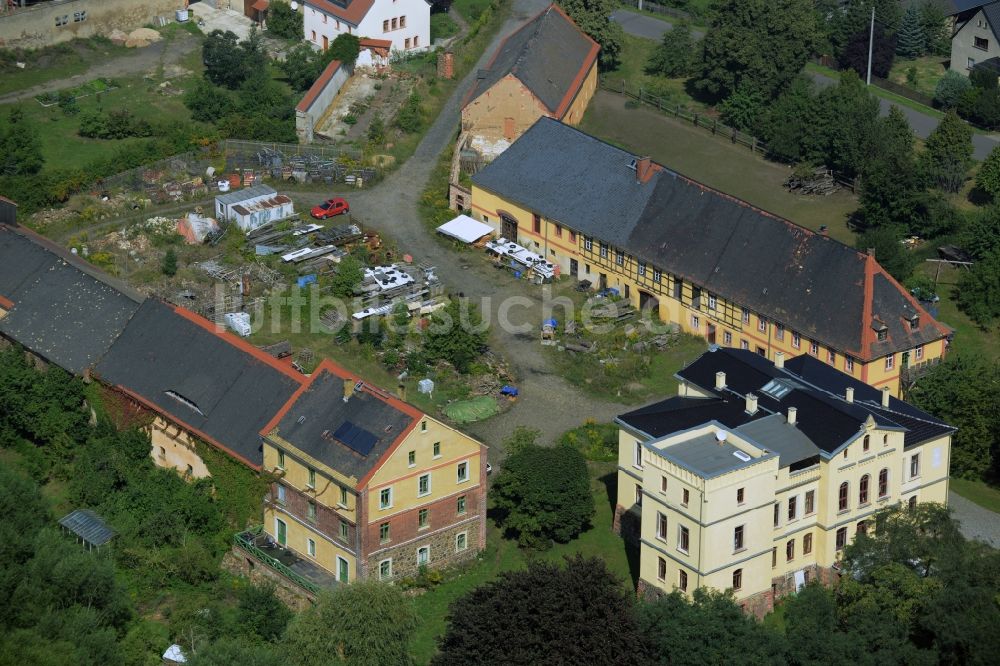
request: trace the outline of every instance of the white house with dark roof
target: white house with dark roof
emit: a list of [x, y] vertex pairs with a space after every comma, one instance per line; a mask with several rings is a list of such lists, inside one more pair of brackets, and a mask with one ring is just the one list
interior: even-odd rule
[[950, 69], [967, 75], [976, 65], [993, 58], [1000, 57], [1000, 1], [984, 2], [980, 0], [951, 0], [950, 7], [954, 22], [951, 45]]

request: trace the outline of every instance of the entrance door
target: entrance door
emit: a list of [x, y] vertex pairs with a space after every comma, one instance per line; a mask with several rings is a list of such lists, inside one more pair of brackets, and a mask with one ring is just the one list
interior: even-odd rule
[[322, 47], [325, 52], [328, 49], [329, 45], [329, 41], [328, 36], [324, 35], [323, 38], [323, 43]]
[[570, 259], [570, 275], [574, 277], [578, 276], [578, 261], [574, 259]]
[[602, 290], [607, 289], [607, 274], [601, 273], [599, 279], [599, 289]]
[[624, 296], [626, 300], [630, 300], [630, 287], [627, 283], [624, 286]]
[[500, 214], [501, 224], [501, 235], [509, 241], [516, 242], [517, 238], [517, 231], [518, 225], [517, 220], [505, 214]]
[[716, 344], [716, 326], [713, 324], [708, 324], [707, 340], [709, 344]]
[[338, 562], [338, 581], [345, 583], [349, 582], [349, 565], [348, 561], [338, 556], [337, 560]]
[[287, 526], [285, 522], [279, 519], [276, 519], [276, 536], [278, 544], [282, 546], [287, 546]]

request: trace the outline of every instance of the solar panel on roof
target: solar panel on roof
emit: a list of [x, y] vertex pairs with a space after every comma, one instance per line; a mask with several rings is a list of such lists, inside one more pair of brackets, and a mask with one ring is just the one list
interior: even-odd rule
[[349, 421], [344, 421], [333, 434], [335, 438], [356, 452], [363, 456], [367, 456], [379, 439], [373, 434], [365, 429], [361, 428]]

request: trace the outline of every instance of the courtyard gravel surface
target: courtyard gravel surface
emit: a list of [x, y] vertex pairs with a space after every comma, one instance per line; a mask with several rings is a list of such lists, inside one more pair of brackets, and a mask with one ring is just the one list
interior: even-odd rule
[[959, 521], [962, 534], [969, 539], [981, 541], [995, 548], [1000, 548], [1000, 515], [976, 504], [951, 491], [948, 500], [954, 516]]

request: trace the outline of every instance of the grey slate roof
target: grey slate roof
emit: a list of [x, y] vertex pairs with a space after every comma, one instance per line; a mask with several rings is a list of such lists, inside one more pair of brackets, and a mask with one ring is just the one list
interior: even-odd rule
[[303, 381], [293, 370], [287, 370], [258, 350], [228, 334], [215, 333], [196, 323], [170, 306], [150, 298], [140, 307], [123, 333], [96, 367], [95, 372], [101, 380], [125, 390], [177, 421], [206, 435], [211, 441], [258, 467], [262, 464], [260, 431], [290, 398]]
[[561, 222], [583, 234], [623, 246], [654, 190], [655, 182], [639, 183], [634, 170], [628, 167], [634, 156], [559, 122], [543, 117], [492, 162], [472, 177], [473, 183], [555, 221]]
[[737, 428], [736, 431], [762, 444], [779, 455], [779, 467], [788, 467], [796, 463], [819, 456], [819, 449], [801, 430], [788, 424], [785, 418], [779, 414], [774, 414], [751, 421]]
[[[399, 410], [378, 395], [365, 389], [354, 390], [352, 379], [350, 398], [344, 402], [345, 379], [321, 368], [311, 380], [307, 389], [300, 394], [278, 423], [277, 429], [268, 435], [276, 435], [310, 456], [325, 463], [345, 475], [359, 479], [372, 469], [393, 443], [415, 421], [414, 417]], [[376, 440], [367, 455], [362, 455], [334, 436], [348, 422], [372, 435]]]
[[579, 88], [578, 76], [582, 69], [589, 68], [594, 59], [596, 43], [578, 28], [571, 19], [554, 5], [550, 6], [502, 42], [481, 78], [471, 92], [466, 103], [471, 102], [509, 74], [515, 76], [554, 114], [565, 97]]
[[102, 518], [92, 511], [87, 509], [77, 509], [59, 520], [60, 525], [74, 533], [78, 538], [95, 547], [104, 545], [117, 534]]
[[237, 204], [250, 199], [263, 196], [273, 196], [277, 194], [277, 191], [271, 187], [266, 185], [255, 185], [248, 188], [232, 191], [225, 194], [221, 194], [216, 197], [216, 201], [225, 205]]
[[21, 344], [34, 353], [75, 374], [81, 374], [95, 363], [117, 338], [139, 306], [139, 302], [98, 276], [99, 272], [79, 260], [68, 259], [43, 246], [38, 239], [26, 235], [23, 231], [0, 225], [0, 295], [14, 302], [14, 307], [0, 322], [0, 332]]
[[[949, 330], [931, 318], [865, 254], [657, 165], [647, 183], [639, 182], [634, 166], [637, 156], [545, 116], [496, 159], [473, 176], [473, 184], [583, 234], [615, 246], [651, 264], [756, 312], [842, 353], [866, 360], [945, 337]], [[865, 319], [868, 312], [889, 327], [888, 339], [876, 347], [869, 343], [876, 337]], [[912, 332], [903, 317], [919, 311], [919, 328]]]

